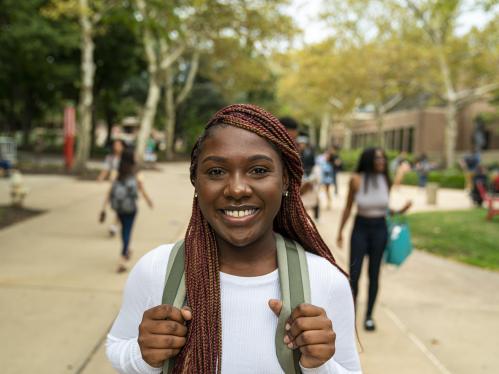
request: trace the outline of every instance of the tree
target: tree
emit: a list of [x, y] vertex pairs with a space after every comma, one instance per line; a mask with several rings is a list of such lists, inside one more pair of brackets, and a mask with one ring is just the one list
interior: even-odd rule
[[74, 83], [77, 79], [78, 41], [73, 23], [49, 19], [41, 15], [40, 8], [45, 4], [45, 0], [28, 0], [24, 1], [4, 0], [0, 9], [0, 79], [0, 124], [2, 131], [11, 132], [22, 130], [24, 146], [28, 146], [30, 133], [35, 124], [42, 124], [50, 114], [60, 112], [60, 101], [65, 100], [77, 100], [77, 91]]
[[[392, 35], [398, 35], [402, 42], [409, 41], [422, 54], [426, 55], [427, 59], [418, 59], [420, 66], [417, 70], [423, 79], [419, 78], [420, 87], [436, 96], [446, 106], [446, 163], [449, 168], [455, 163], [455, 153], [457, 134], [457, 113], [462, 106], [471, 101], [479, 98], [498, 87], [497, 75], [498, 71], [497, 56], [497, 35], [494, 47], [489, 50], [478, 43], [471, 43], [470, 34], [460, 36], [457, 32], [459, 18], [468, 11], [468, 2], [464, 0], [393, 0], [389, 1], [369, 0], [349, 0], [342, 3], [335, 1], [334, 6], [345, 6], [345, 12], [330, 10], [327, 15], [337, 21], [335, 30], [346, 40], [353, 40], [361, 43], [385, 35], [388, 29]], [[485, 7], [492, 13], [496, 8], [497, 0], [473, 2], [474, 7]], [[486, 60], [495, 59], [496, 63], [483, 70], [484, 64], [475, 64], [478, 53]], [[424, 63], [429, 60], [431, 64]], [[492, 20], [489, 25], [494, 24]]]
[[179, 105], [185, 100], [192, 88], [192, 83], [197, 72], [201, 56], [211, 55], [218, 43], [228, 39], [238, 41], [237, 51], [251, 48], [263, 50], [266, 41], [280, 35], [282, 28], [290, 24], [289, 18], [281, 13], [280, 6], [284, 0], [274, 1], [227, 1], [217, 0], [177, 1], [175, 4], [140, 0], [134, 0], [143, 21], [143, 34], [149, 69], [150, 91], [142, 117], [137, 149], [138, 158], [142, 156], [146, 140], [149, 135], [159, 99], [161, 86], [165, 92], [165, 134], [167, 141], [167, 154], [171, 157], [173, 150], [175, 115]]
[[[143, 72], [146, 68], [137, 24], [130, 5], [125, 3], [122, 7], [117, 7], [110, 11], [102, 18], [100, 27], [94, 38], [95, 46], [95, 58], [96, 70], [94, 88], [94, 105], [95, 111], [94, 124], [97, 118], [105, 120], [108, 130], [108, 137], [106, 144], [110, 143], [112, 126], [124, 117], [136, 115], [143, 102], [145, 94]], [[94, 133], [91, 140], [94, 147]]]
[[[321, 149], [327, 146], [329, 130], [333, 121], [343, 123], [347, 134], [355, 111], [361, 106], [370, 106], [374, 108], [379, 132], [378, 143], [383, 146], [383, 116], [399, 102], [403, 96], [411, 93], [416, 85], [414, 81], [415, 72], [411, 61], [416, 60], [415, 51], [392, 37], [386, 38], [369, 41], [362, 41], [362, 44], [350, 43], [332, 38], [320, 43], [304, 47], [303, 50], [292, 53], [284, 57], [286, 67], [282, 76], [280, 88], [281, 97], [298, 117], [306, 118], [320, 125], [320, 143]], [[348, 135], [345, 141], [349, 147]]]
[[79, 117], [77, 131], [77, 146], [75, 163], [74, 167], [76, 171], [81, 171], [86, 168], [86, 164], [90, 155], [92, 122], [93, 106], [93, 90], [95, 74], [94, 51], [95, 47], [94, 40], [96, 29], [104, 15], [111, 9], [119, 3], [119, 0], [51, 0], [44, 13], [56, 19], [62, 17], [77, 17], [80, 27], [81, 71], [80, 92], [78, 109]]
[[410, 9], [424, 31], [431, 46], [438, 59], [439, 68], [444, 87], [443, 97], [446, 103], [447, 114], [446, 137], [446, 167], [452, 167], [455, 163], [455, 154], [457, 135], [457, 116], [459, 108], [466, 103], [481, 97], [499, 87], [499, 82], [496, 75], [499, 71], [497, 61], [493, 69], [496, 81], [480, 85], [481, 77], [475, 76], [471, 85], [463, 85], [466, 79], [463, 75], [469, 75], [470, 71], [463, 71], [462, 68], [467, 65], [470, 58], [469, 53], [474, 50], [461, 43], [465, 49], [459, 51], [460, 59], [454, 60], [455, 66], [451, 65], [451, 55], [452, 47], [457, 38], [455, 30], [457, 26], [457, 20], [464, 8], [464, 1], [455, 0], [423, 1], [404, 0], [402, 4]]

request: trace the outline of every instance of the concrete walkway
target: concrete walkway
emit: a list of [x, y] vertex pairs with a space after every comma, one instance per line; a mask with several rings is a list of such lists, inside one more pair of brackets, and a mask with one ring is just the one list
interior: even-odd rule
[[[105, 357], [103, 344], [106, 333], [120, 307], [122, 288], [127, 276], [115, 274], [120, 240], [108, 238], [105, 226], [97, 224], [97, 216], [108, 185], [94, 182], [81, 182], [71, 178], [47, 176], [27, 176], [26, 181], [31, 190], [26, 203], [30, 207], [50, 210], [45, 214], [0, 231], [0, 338], [3, 343], [0, 352], [0, 372], [10, 374], [26, 372], [34, 369], [40, 374], [75, 373], [114, 373]], [[499, 366], [499, 340], [495, 333], [499, 328], [499, 274], [485, 271], [439, 258], [416, 251], [401, 269], [384, 267], [376, 317], [379, 330], [373, 334], [366, 334], [359, 327], [359, 336], [364, 349], [361, 355], [364, 372], [369, 374], [394, 373], [493, 373]], [[192, 188], [188, 180], [188, 165], [183, 163], [165, 165], [162, 172], [145, 173], [145, 183], [156, 204], [154, 211], [142, 205], [132, 243], [134, 260], [161, 243], [172, 242], [183, 235], [190, 215]], [[468, 198], [460, 191], [440, 191], [437, 208], [424, 205], [424, 194], [416, 188], [403, 187], [393, 193], [393, 205], [402, 204], [409, 197], [415, 202], [415, 210], [462, 208], [469, 207]], [[344, 200], [346, 175], [340, 179], [340, 196], [334, 200], [333, 210], [323, 212], [319, 228], [341, 264], [346, 262], [346, 250], [339, 251], [334, 245], [339, 216]], [[0, 180], [0, 204], [8, 203], [8, 186], [6, 180]], [[358, 318], [362, 319], [363, 307], [361, 303]], [[366, 300], [362, 292], [359, 300]]]

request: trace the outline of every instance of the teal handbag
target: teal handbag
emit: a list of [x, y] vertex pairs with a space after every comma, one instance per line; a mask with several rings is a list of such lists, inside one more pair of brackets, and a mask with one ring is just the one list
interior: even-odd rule
[[385, 262], [399, 266], [404, 262], [411, 253], [413, 248], [412, 245], [411, 236], [409, 226], [404, 216], [399, 216], [396, 218], [392, 216], [391, 218], [387, 218], [388, 232], [388, 240], [385, 252]]

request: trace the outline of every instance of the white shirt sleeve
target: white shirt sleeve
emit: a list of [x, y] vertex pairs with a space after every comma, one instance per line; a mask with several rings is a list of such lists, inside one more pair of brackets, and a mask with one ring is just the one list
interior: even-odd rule
[[342, 274], [337, 268], [331, 266], [327, 260], [313, 254], [307, 253], [307, 258], [309, 266], [310, 281], [311, 287], [311, 300], [313, 304], [324, 308], [328, 317], [332, 322], [334, 330], [336, 334], [335, 353], [333, 357], [327, 362], [321, 366], [316, 368], [301, 368], [303, 374], [361, 374], [362, 371], [356, 345], [355, 318], [353, 299], [351, 289], [347, 277]]
[[160, 304], [163, 290], [162, 284], [172, 245], [158, 247], [141, 258], [131, 271], [125, 286], [122, 307], [107, 337], [106, 348], [106, 353], [112, 365], [119, 373], [128, 374], [159, 374], [163, 369], [151, 367], [143, 360], [138, 343], [138, 329], [145, 311]]

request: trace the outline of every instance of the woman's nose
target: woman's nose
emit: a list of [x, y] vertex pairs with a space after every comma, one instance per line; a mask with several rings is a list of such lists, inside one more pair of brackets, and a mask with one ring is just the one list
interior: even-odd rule
[[240, 173], [236, 173], [233, 175], [231, 175], [226, 186], [224, 190], [224, 196], [230, 198], [238, 200], [251, 194], [251, 188], [248, 183], [245, 177]]

